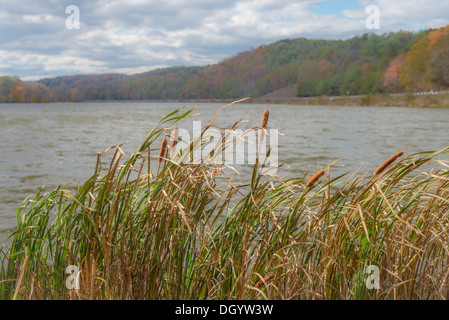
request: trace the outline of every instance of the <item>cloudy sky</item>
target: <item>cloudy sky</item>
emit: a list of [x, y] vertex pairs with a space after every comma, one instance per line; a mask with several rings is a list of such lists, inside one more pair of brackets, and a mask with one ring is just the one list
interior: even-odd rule
[[[437, 0], [348, 0], [344, 1], [330, 0], [167, 0], [163, 1], [143, 0], [104, 0], [100, 1], [88, 0], [0, 0], [0, 75], [18, 76], [25, 80], [34, 80], [51, 76], [96, 73], [122, 73], [131, 74], [168, 66], [186, 66], [211, 64], [250, 49], [282, 39], [299, 37], [329, 39], [342, 39], [369, 32], [381, 33], [400, 30], [416, 31], [428, 28], [436, 28], [449, 24], [449, 7], [445, 1]], [[367, 29], [366, 22], [371, 13], [365, 10], [370, 5], [376, 5], [379, 10], [379, 29]], [[76, 12], [66, 8], [74, 4], [79, 10], [79, 29], [75, 28]]]

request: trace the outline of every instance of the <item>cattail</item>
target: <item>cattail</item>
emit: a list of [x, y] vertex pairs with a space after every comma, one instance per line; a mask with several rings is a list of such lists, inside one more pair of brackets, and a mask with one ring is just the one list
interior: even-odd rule
[[261, 124], [261, 129], [266, 129], [269, 117], [269, 112], [270, 111], [266, 110], [263, 112]]
[[163, 159], [165, 156], [167, 148], [167, 140], [164, 138], [161, 143], [161, 146], [158, 159], [159, 163], [163, 161]]
[[176, 146], [178, 142], [178, 133], [179, 135], [178, 131], [179, 131], [177, 126], [173, 131], [172, 134], [173, 135], [171, 145], [171, 150], [173, 150]]
[[257, 288], [259, 288], [269, 281], [271, 281], [274, 277], [274, 275], [273, 274], [269, 274], [269, 275], [264, 277], [263, 280], [258, 281], [255, 286]]
[[309, 179], [306, 185], [308, 187], [312, 187], [315, 183], [321, 176], [325, 174], [325, 171], [323, 170], [319, 170]]
[[392, 163], [399, 157], [403, 155], [403, 151], [398, 151], [397, 153], [391, 156], [386, 160], [376, 169], [374, 173], [375, 175], [379, 174], [383, 171], [384, 171], [386, 167], [387, 167]]
[[268, 109], [263, 112], [261, 123], [259, 135], [259, 142], [260, 140], [261, 142], [264, 137], [265, 130], [266, 130], [269, 117], [269, 113]]

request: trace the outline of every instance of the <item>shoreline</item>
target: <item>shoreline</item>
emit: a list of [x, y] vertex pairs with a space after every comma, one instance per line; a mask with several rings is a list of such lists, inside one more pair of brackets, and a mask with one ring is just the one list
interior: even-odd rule
[[267, 103], [280, 104], [303, 105], [319, 105], [342, 106], [392, 107], [404, 107], [413, 108], [417, 107], [428, 108], [449, 108], [449, 93], [443, 93], [445, 94], [421, 95], [414, 95], [410, 94], [398, 96], [399, 95], [375, 95], [353, 96], [349, 96], [329, 97], [325, 96], [301, 98], [279, 99], [273, 98], [259, 99], [251, 99], [250, 103]]
[[[376, 106], [391, 107], [402, 107], [445, 108], [449, 108], [449, 92], [441, 93], [426, 93], [388, 94], [345, 96], [337, 96], [329, 97], [325, 95], [314, 97], [301, 97], [270, 94], [257, 98], [248, 97], [244, 102], [250, 104], [274, 104], [297, 105], [319, 105], [342, 106], [363, 106], [372, 107]], [[148, 102], [154, 103], [161, 102], [203, 103], [230, 103], [239, 99], [178, 99], [168, 100], [164, 100], [89, 100], [76, 102], [66, 101], [42, 102], [43, 103], [97, 103]], [[16, 104], [11, 102], [2, 104]], [[20, 103], [24, 105], [29, 103]]]

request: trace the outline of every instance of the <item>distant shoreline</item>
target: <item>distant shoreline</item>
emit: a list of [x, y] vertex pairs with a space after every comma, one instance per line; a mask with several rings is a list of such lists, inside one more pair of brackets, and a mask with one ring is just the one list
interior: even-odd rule
[[[248, 97], [243, 103], [256, 104], [276, 104], [299, 105], [321, 105], [344, 106], [382, 106], [387, 107], [391, 106], [408, 107], [429, 107], [433, 108], [438, 107], [449, 107], [449, 91], [434, 93], [430, 92], [414, 93], [378, 94], [374, 95], [340, 96], [329, 97], [325, 95], [316, 97], [299, 97], [287, 95], [267, 95], [257, 98]], [[163, 100], [89, 100], [76, 102], [68, 101], [42, 102], [35, 103], [101, 103], [144, 102], [159, 103], [157, 102], [206, 103], [230, 103], [238, 99], [165, 99]], [[13, 102], [4, 102], [3, 104], [17, 104]], [[21, 104], [27, 104], [30, 102], [20, 103]]]
[[431, 94], [416, 95], [412, 94], [396, 95], [375, 95], [349, 96], [329, 97], [325, 96], [301, 98], [299, 97], [287, 99], [251, 99], [250, 103], [261, 103], [284, 104], [311, 105], [353, 106], [372, 106], [395, 107], [429, 107], [433, 108], [438, 107], [449, 107], [449, 93], [442, 93], [440, 94]]

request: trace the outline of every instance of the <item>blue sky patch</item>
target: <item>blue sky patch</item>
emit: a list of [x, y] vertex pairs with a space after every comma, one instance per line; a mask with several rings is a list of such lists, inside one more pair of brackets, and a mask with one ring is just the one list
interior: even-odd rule
[[312, 12], [319, 14], [334, 14], [338, 15], [344, 10], [355, 10], [361, 8], [361, 6], [357, 0], [346, 0], [342, 1], [332, 0], [327, 0], [329, 1], [324, 1], [319, 4], [314, 8], [311, 9]]

